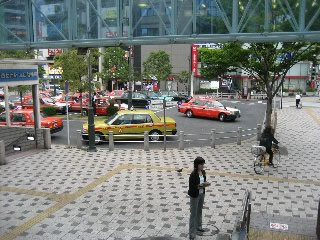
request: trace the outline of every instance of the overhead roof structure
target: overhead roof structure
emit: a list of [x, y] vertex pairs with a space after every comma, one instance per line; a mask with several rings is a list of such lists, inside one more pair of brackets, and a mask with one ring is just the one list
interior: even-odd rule
[[311, 41], [320, 41], [320, 0], [0, 0], [0, 49], [27, 49], [85, 47], [155, 44], [184, 43], [217, 43], [233, 41], [248, 42]]

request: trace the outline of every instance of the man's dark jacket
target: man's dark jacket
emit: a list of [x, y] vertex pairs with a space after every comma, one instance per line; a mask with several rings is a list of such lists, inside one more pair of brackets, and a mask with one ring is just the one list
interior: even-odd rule
[[[198, 172], [199, 171], [194, 171], [190, 174], [189, 181], [189, 186], [188, 195], [191, 197], [195, 198], [199, 196], [199, 189], [197, 187], [200, 183], [200, 178]], [[204, 170], [202, 170], [202, 173], [204, 178], [204, 182], [206, 182], [206, 174]], [[203, 194], [205, 194], [205, 188], [202, 189], [204, 190]]]
[[258, 145], [266, 147], [266, 149], [271, 149], [272, 147], [272, 142], [275, 142], [276, 144], [280, 143], [274, 138], [274, 135], [270, 133], [266, 134], [264, 133], [261, 135], [260, 144]]

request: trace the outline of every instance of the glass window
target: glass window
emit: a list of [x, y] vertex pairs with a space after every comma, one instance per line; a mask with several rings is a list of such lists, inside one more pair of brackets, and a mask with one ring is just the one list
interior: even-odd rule
[[204, 104], [208, 107], [214, 107], [214, 106], [213, 102], [209, 101]]
[[197, 101], [196, 99], [193, 103], [193, 105], [203, 105], [204, 104], [203, 101], [197, 99]]
[[0, 113], [0, 122], [6, 122], [6, 116], [3, 112], [1, 115]]
[[12, 117], [12, 122], [24, 122], [26, 121], [25, 116], [24, 114], [18, 113], [14, 113]]
[[121, 115], [111, 124], [114, 125], [119, 125], [132, 124], [132, 114], [123, 114], [125, 115]]
[[114, 120], [115, 119], [119, 116], [118, 115], [116, 112], [115, 114], [111, 116], [108, 120], [105, 121], [106, 124], [111, 124]]
[[221, 103], [217, 101], [215, 101], [214, 104], [215, 107], [223, 107], [225, 106]]
[[152, 119], [150, 115], [146, 114], [135, 114], [134, 116], [133, 114], [133, 119], [132, 124], [137, 124], [152, 123]]

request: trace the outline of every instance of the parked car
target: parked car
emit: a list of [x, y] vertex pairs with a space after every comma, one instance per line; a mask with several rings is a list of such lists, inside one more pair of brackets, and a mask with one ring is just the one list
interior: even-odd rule
[[[132, 134], [132, 136], [115, 136], [115, 139], [122, 139], [124, 138], [129, 139], [140, 139], [144, 137], [135, 135], [143, 135], [144, 131], [148, 131], [150, 136], [150, 141], [157, 141], [162, 139], [161, 135], [163, 135], [164, 131], [164, 117], [158, 117], [153, 111], [149, 110], [122, 110], [111, 116], [108, 120], [102, 121], [95, 121], [95, 138], [96, 144], [109, 138], [102, 135], [108, 135], [109, 131], [113, 131], [113, 134], [118, 135], [125, 135]], [[166, 116], [166, 131], [167, 135], [175, 135], [177, 132], [175, 119]], [[84, 140], [88, 140], [88, 125], [87, 123], [83, 125], [82, 136]]]
[[[23, 126], [30, 127], [34, 126], [34, 114], [32, 110], [18, 110], [14, 111], [10, 112], [11, 125], [14, 126]], [[41, 127], [44, 128], [50, 128], [50, 131], [52, 134], [61, 131], [63, 128], [63, 122], [61, 118], [57, 117], [44, 117], [41, 113], [40, 115]], [[6, 117], [5, 113], [1, 113], [0, 116], [0, 126], [3, 126], [7, 124], [6, 121]]]
[[125, 91], [123, 90], [115, 90], [113, 91], [108, 93], [105, 95], [111, 99], [116, 98], [120, 98]]
[[[45, 97], [40, 97], [40, 109], [42, 109], [44, 107], [53, 107], [55, 108], [57, 113], [60, 113], [65, 114], [66, 112], [66, 103], [55, 102], [53, 99]], [[33, 109], [33, 99], [31, 98], [27, 98], [25, 97], [21, 105], [22, 107], [22, 109]]]
[[[151, 100], [146, 94], [139, 92], [133, 92], [132, 95], [132, 104], [134, 108], [144, 108], [149, 109], [150, 103], [151, 105]], [[124, 92], [120, 98], [115, 98], [116, 102], [120, 101], [121, 104], [128, 104], [128, 92]]]
[[240, 115], [240, 110], [235, 108], [226, 107], [221, 103], [218, 101], [214, 99], [204, 98], [194, 98], [189, 101], [190, 102], [184, 103], [182, 103], [182, 104], [178, 106], [178, 111], [182, 113], [186, 114], [186, 116], [190, 118], [193, 117], [198, 117], [213, 118], [221, 120], [219, 121], [224, 121], [229, 120], [233, 121], [237, 118], [240, 118], [241, 114]]
[[190, 96], [184, 95], [181, 94], [175, 91], [161, 91], [160, 93], [162, 97], [163, 97], [167, 100], [165, 101], [177, 101], [179, 105], [180, 104], [186, 102], [188, 102], [191, 98]]

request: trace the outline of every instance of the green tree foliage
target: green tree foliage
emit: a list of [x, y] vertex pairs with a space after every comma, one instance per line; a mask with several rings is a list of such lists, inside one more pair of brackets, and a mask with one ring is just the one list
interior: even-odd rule
[[129, 67], [127, 58], [125, 56], [125, 50], [119, 47], [111, 47], [107, 48], [104, 54], [104, 64], [103, 62], [104, 70], [99, 75], [103, 80], [105, 82], [112, 80], [115, 81], [117, 86], [119, 81], [121, 82], [129, 80], [128, 79], [129, 71]]
[[293, 42], [291, 43], [254, 43], [250, 44], [230, 43], [224, 44], [219, 50], [213, 49], [200, 49], [200, 55], [201, 61], [205, 66], [201, 71], [201, 75], [208, 78], [211, 78], [224, 71], [231, 68], [239, 68], [243, 70], [251, 77], [257, 80], [264, 88], [268, 96], [266, 115], [266, 125], [271, 126], [272, 100], [282, 85], [289, 70], [296, 64], [302, 61], [308, 61], [317, 62], [317, 57], [320, 53], [320, 43], [300, 42]]
[[156, 77], [159, 82], [163, 81], [167, 81], [168, 77], [171, 73], [172, 69], [172, 65], [171, 65], [169, 56], [165, 51], [159, 50], [161, 51], [151, 52], [150, 54], [146, 61], [143, 64], [144, 70], [143, 75], [145, 79], [150, 80], [151, 80], [153, 76]]
[[[88, 62], [87, 56], [83, 56], [78, 54], [78, 49], [70, 49], [63, 52], [62, 54], [55, 56], [54, 61], [54, 67], [62, 69], [62, 74], [61, 83], [62, 85], [65, 81], [69, 81], [69, 87], [70, 91], [79, 92], [81, 97], [80, 101], [81, 112], [82, 110], [82, 93], [89, 90], [89, 84], [87, 80], [88, 76]], [[92, 61], [91, 64], [95, 64], [97, 56], [96, 57], [94, 49], [91, 57]]]

